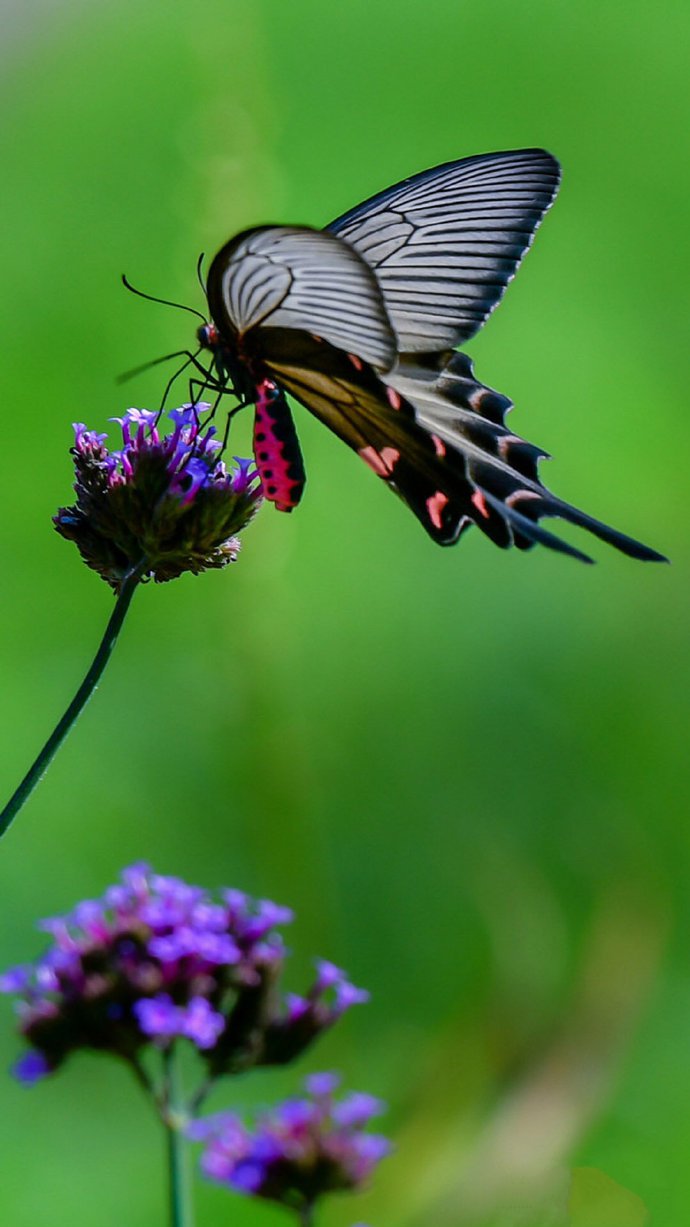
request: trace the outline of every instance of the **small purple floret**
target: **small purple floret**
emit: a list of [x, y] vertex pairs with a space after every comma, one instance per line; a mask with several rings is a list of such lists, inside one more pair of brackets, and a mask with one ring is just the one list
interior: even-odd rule
[[384, 1111], [384, 1106], [381, 1101], [366, 1093], [354, 1093], [336, 1105], [333, 1110], [333, 1116], [337, 1123], [344, 1126], [361, 1126], [368, 1122], [372, 1117], [379, 1115]]
[[133, 1013], [140, 1028], [144, 1035], [157, 1039], [168, 1040], [179, 1034], [178, 1018], [179, 1010], [168, 994], [161, 994], [153, 998], [145, 998], [135, 1002], [132, 1007]]
[[366, 1004], [370, 999], [370, 995], [368, 991], [357, 987], [353, 985], [346, 980], [342, 980], [336, 987], [336, 1007], [340, 1013], [348, 1009], [353, 1005], [360, 1004]]
[[334, 1073], [319, 1073], [308, 1076], [305, 1081], [305, 1085], [309, 1094], [318, 1098], [325, 1096], [332, 1096], [337, 1089], [340, 1083], [340, 1079], [338, 1075]]
[[334, 964], [324, 960], [316, 960], [317, 976], [317, 981], [316, 983], [317, 991], [321, 992], [342, 982], [345, 978], [345, 973]]
[[193, 1042], [200, 1050], [211, 1049], [225, 1029], [226, 1022], [223, 1016], [218, 1012], [213, 1010], [207, 999], [200, 997], [196, 997], [189, 1002], [184, 1013], [181, 1033]]
[[20, 965], [9, 970], [0, 976], [0, 992], [7, 993], [22, 993], [27, 991], [30, 987], [33, 977], [33, 969], [31, 965]]
[[15, 1064], [12, 1071], [17, 1080], [27, 1086], [31, 1086], [49, 1074], [51, 1069], [44, 1055], [38, 1051], [32, 1050], [23, 1055]]
[[259, 1194], [261, 1186], [265, 1179], [266, 1170], [264, 1166], [256, 1162], [245, 1160], [238, 1163], [227, 1177], [228, 1181], [235, 1190], [247, 1194]]

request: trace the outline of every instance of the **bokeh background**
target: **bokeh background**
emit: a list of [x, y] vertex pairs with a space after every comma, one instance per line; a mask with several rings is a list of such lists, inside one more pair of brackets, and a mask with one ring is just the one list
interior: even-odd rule
[[[357, 459], [305, 413], [298, 414], [310, 482], [302, 507], [290, 518], [266, 509], [248, 532], [236, 568], [141, 591], [99, 694], [0, 851], [0, 966], [26, 959], [42, 948], [33, 921], [98, 892], [135, 858], [208, 885], [231, 884], [294, 906], [292, 988], [301, 987], [315, 953], [337, 960], [374, 994], [296, 1068], [240, 1082], [214, 1102], [264, 1103], [293, 1090], [309, 1069], [342, 1068], [348, 1085], [384, 1096], [398, 1149], [367, 1194], [327, 1207], [322, 1227], [514, 1227], [627, 1227], [686, 1224], [690, 1194], [690, 973], [687, 708], [688, 690], [687, 376], [688, 10], [680, 3], [426, 0], [318, 4], [308, 0], [206, 0], [203, 6], [138, 0], [57, 4], [5, 4], [0, 93], [3, 442], [0, 513], [3, 791], [9, 794], [82, 676], [111, 608], [111, 592], [50, 529], [53, 510], [70, 500], [71, 421], [101, 428], [128, 404], [156, 406], [161, 370], [118, 389], [118, 372], [189, 342], [190, 317], [129, 297], [117, 283], [121, 271], [148, 291], [202, 306], [194, 264], [242, 226], [269, 220], [322, 224], [367, 195], [425, 166], [479, 151], [544, 144], [564, 162], [563, 192], [501, 308], [470, 347], [479, 377], [514, 398], [513, 428], [555, 455], [545, 474], [555, 492], [669, 554], [672, 567], [642, 566], [591, 540], [596, 568], [545, 552], [502, 554], [476, 532], [443, 552]], [[0, 1200], [3, 1222], [137, 1226], [165, 1221], [158, 1135], [137, 1090], [114, 1064], [87, 1056], [33, 1092], [0, 1083]], [[199, 1188], [199, 1222], [272, 1227], [286, 1221], [280, 1211]], [[0, 1002], [0, 1067], [18, 1054], [9, 1001]]]

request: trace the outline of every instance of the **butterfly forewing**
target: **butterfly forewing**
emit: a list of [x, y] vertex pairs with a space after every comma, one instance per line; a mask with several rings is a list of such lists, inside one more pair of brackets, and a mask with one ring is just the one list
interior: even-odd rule
[[369, 265], [353, 248], [330, 234], [304, 227], [261, 227], [236, 237], [217, 254], [209, 270], [207, 290], [212, 318], [222, 332], [229, 330], [241, 340], [248, 333], [266, 326], [318, 334], [343, 350], [355, 352], [378, 369], [388, 370], [396, 358], [396, 342], [377, 280]]
[[375, 270], [401, 353], [441, 351], [453, 347], [473, 336], [502, 297], [558, 188], [560, 170], [557, 161], [544, 150], [523, 150], [467, 158], [425, 171], [380, 193], [330, 223], [327, 229], [347, 240]]

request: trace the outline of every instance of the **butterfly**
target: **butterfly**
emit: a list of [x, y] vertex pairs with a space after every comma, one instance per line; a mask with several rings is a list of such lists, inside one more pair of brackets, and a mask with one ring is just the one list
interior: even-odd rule
[[527, 549], [538, 543], [590, 562], [590, 558], [540, 525], [542, 517], [563, 517], [637, 559], [663, 560], [660, 554], [554, 496], [541, 482], [537, 465], [547, 453], [513, 433], [503, 421], [513, 402], [477, 380], [469, 357], [456, 348], [475, 335], [502, 298], [557, 191], [560, 178], [559, 162], [543, 149], [525, 149], [467, 157], [426, 170], [375, 195], [320, 230], [305, 226], [266, 225], [243, 231], [222, 246], [210, 265], [205, 286], [210, 318], [196, 333], [201, 348], [210, 351], [214, 385], [255, 406], [254, 453], [266, 497], [281, 511], [290, 511], [299, 503], [305, 484], [304, 466], [287, 393], [352, 448], [407, 505], [436, 543], [450, 546], [473, 524], [499, 546]]

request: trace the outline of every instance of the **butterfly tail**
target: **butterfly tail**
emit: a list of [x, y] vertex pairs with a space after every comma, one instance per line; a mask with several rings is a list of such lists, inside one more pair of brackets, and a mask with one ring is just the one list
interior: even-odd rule
[[463, 454], [472, 491], [466, 516], [499, 546], [527, 549], [538, 543], [588, 562], [593, 560], [539, 525], [544, 517], [559, 517], [584, 529], [631, 557], [648, 561], [667, 561], [661, 554], [553, 495], [540, 481], [538, 463], [549, 454], [509, 431], [504, 420], [513, 403], [505, 396], [481, 384], [474, 376], [471, 360], [463, 353], [448, 351], [444, 353], [403, 358], [385, 380], [415, 408], [416, 417], [440, 447]]

